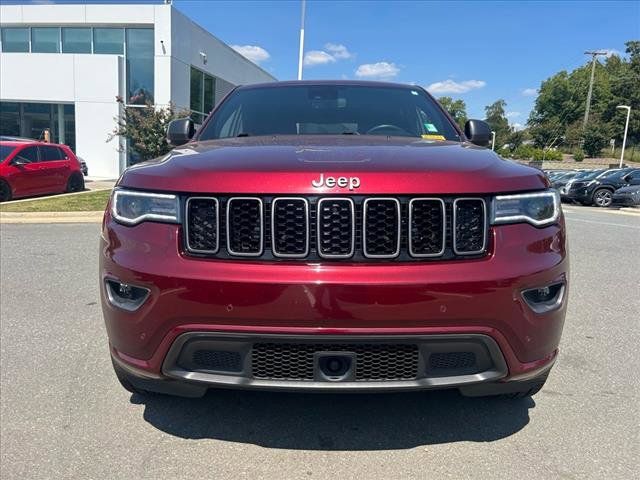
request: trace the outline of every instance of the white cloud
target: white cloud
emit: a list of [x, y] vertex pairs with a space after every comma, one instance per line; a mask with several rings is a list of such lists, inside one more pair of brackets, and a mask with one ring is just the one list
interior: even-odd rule
[[535, 88], [526, 88], [521, 91], [522, 95], [527, 96], [535, 96], [537, 93], [537, 89]]
[[347, 47], [341, 44], [325, 43], [325, 49], [336, 59], [348, 59], [352, 57], [352, 53], [348, 51]]
[[519, 123], [515, 123], [511, 124], [511, 126], [515, 131], [519, 131], [523, 129], [523, 125]]
[[426, 87], [429, 92], [433, 94], [444, 94], [448, 93], [459, 94], [465, 93], [471, 90], [482, 88], [486, 86], [486, 82], [481, 80], [469, 80], [458, 82], [451, 79], [448, 79], [443, 81], [433, 83]]
[[511, 112], [506, 112], [505, 116], [508, 118], [512, 118], [517, 117], [521, 115], [521, 113], [516, 111], [509, 111]]
[[303, 62], [305, 66], [323, 65], [336, 62], [336, 59], [331, 55], [324, 51], [320, 51], [314, 50], [306, 52]]
[[269, 59], [270, 55], [267, 50], [259, 46], [253, 45], [233, 45], [230, 47], [254, 63], [258, 64]]
[[358, 67], [355, 73], [356, 76], [360, 78], [366, 78], [389, 79], [397, 76], [400, 70], [394, 63], [384, 62], [379, 62], [371, 64], [363, 64]]
[[305, 53], [303, 62], [305, 66], [325, 65], [330, 63], [334, 63], [339, 60], [349, 59], [353, 57], [352, 53], [348, 51], [347, 47], [341, 44], [328, 43], [324, 46], [325, 50], [313, 50]]

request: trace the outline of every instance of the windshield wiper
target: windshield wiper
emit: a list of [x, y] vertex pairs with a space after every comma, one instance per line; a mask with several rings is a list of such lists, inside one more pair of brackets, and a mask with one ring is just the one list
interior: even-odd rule
[[237, 133], [236, 137], [249, 137], [250, 135], [251, 134], [244, 132], [242, 132], [238, 134]]
[[360, 135], [360, 133], [356, 131], [344, 131], [340, 134], [345, 135]]

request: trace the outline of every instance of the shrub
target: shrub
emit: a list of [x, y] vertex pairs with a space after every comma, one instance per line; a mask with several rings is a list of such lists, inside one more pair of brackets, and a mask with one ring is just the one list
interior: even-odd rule
[[601, 150], [607, 146], [609, 141], [609, 136], [598, 126], [594, 122], [587, 125], [584, 133], [583, 142], [583, 149], [587, 157], [596, 157], [600, 155]]
[[573, 152], [573, 157], [574, 161], [578, 162], [582, 162], [584, 160], [585, 156], [583, 151], [581, 150], [577, 150]]
[[117, 125], [106, 140], [110, 141], [118, 136], [127, 140], [126, 145], [128, 151], [137, 155], [142, 161], [159, 157], [170, 151], [171, 147], [166, 140], [166, 133], [169, 122], [174, 119], [191, 115], [188, 110], [177, 111], [171, 103], [165, 107], [158, 107], [148, 104], [144, 107], [126, 107], [122, 98], [117, 96], [116, 100], [122, 107], [122, 116], [115, 119]]

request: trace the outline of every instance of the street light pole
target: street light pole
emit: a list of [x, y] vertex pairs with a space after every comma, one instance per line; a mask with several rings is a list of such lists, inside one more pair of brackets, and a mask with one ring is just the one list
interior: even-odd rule
[[592, 55], [592, 66], [590, 80], [587, 97], [585, 113], [583, 121], [583, 130], [585, 129], [588, 121], [591, 101], [594, 78], [596, 59], [598, 55], [606, 55], [607, 52], [597, 51], [585, 51], [584, 53], [588, 55]]
[[495, 131], [491, 131], [492, 137], [492, 150], [494, 150], [495, 144], [495, 137], [496, 133]]
[[626, 109], [627, 113], [624, 133], [622, 147], [620, 162], [620, 163], [619, 167], [622, 168], [623, 164], [626, 142], [630, 116], [631, 107], [629, 106], [624, 105], [620, 105], [615, 108], [622, 109]]
[[302, 0], [301, 26], [300, 30], [299, 51], [298, 77], [298, 80], [302, 80], [303, 68], [304, 37], [305, 15], [306, 5], [306, 1]]

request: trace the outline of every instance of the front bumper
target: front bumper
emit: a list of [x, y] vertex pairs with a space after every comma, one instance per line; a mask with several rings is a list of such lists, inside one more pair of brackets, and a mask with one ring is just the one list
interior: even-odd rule
[[615, 195], [615, 193], [612, 197], [612, 205], [619, 206], [640, 206], [640, 199], [631, 195]]
[[[212, 386], [281, 389], [335, 389], [360, 390], [440, 388], [487, 382], [525, 380], [549, 369], [556, 357], [566, 311], [566, 297], [556, 310], [541, 315], [532, 311], [521, 296], [522, 290], [567, 280], [568, 269], [564, 225], [556, 225], [540, 229], [524, 224], [499, 226], [491, 229], [491, 252], [485, 258], [461, 261], [435, 261], [420, 263], [336, 263], [306, 264], [291, 262], [221, 261], [189, 258], [180, 251], [180, 226], [147, 222], [130, 228], [114, 223], [106, 214], [100, 248], [100, 267], [103, 309], [113, 360], [131, 375], [146, 381], [189, 384], [201, 388]], [[393, 341], [418, 345], [423, 366], [430, 346], [443, 339], [480, 342], [492, 364], [468, 374], [438, 376], [423, 374], [411, 380], [349, 382], [311, 382], [254, 378], [250, 368], [232, 374], [181, 368], [175, 361], [185, 340], [193, 335], [214, 338], [225, 336], [227, 348], [231, 343], [250, 346], [254, 336], [310, 342], [363, 343]], [[126, 312], [108, 303], [102, 279], [112, 278], [151, 289], [150, 297], [137, 312]]]
[[582, 203], [585, 202], [589, 203], [592, 202], [592, 192], [588, 188], [584, 187], [578, 188], [561, 191], [561, 198], [566, 201], [578, 202]]

